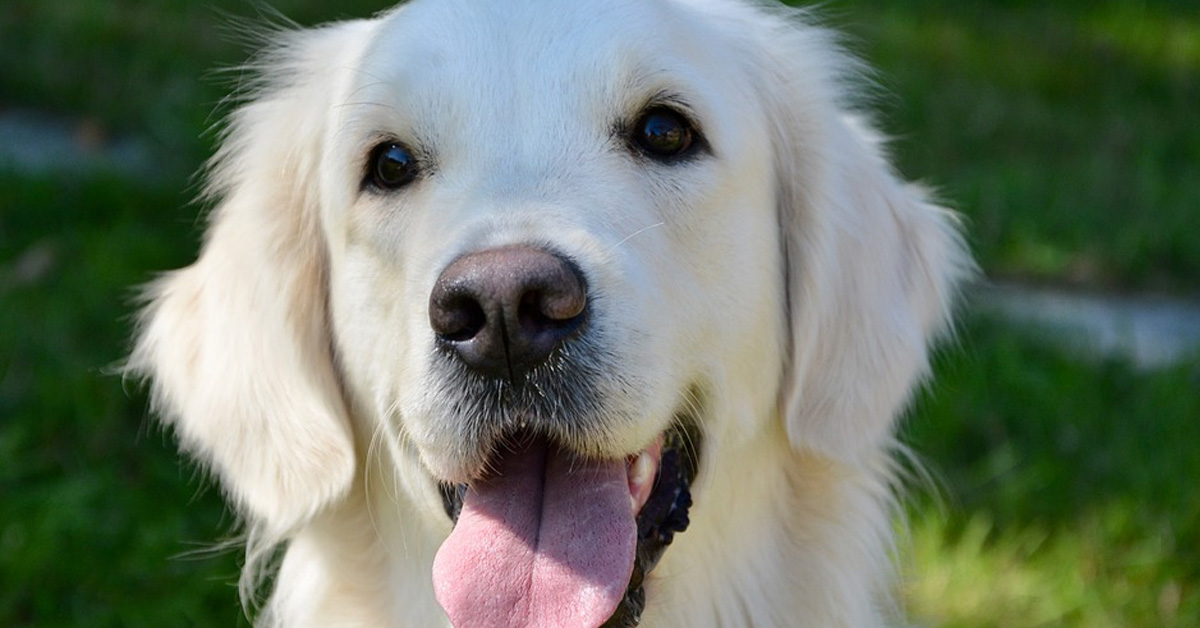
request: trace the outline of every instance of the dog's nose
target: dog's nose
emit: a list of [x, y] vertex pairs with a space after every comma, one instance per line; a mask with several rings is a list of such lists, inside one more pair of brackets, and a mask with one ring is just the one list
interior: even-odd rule
[[480, 373], [517, 382], [531, 369], [546, 359], [554, 349], [579, 329], [585, 320], [587, 308], [586, 283], [581, 273], [570, 261], [555, 253], [528, 246], [510, 246], [467, 254], [453, 261], [439, 276], [430, 298], [430, 323], [440, 342], [451, 348], [463, 362]]

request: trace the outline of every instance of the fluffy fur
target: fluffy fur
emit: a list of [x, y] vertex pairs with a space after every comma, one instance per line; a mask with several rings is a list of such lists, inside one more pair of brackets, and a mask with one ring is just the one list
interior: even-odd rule
[[[415, 0], [375, 18], [280, 34], [257, 66], [258, 84], [232, 118], [209, 173], [208, 194], [215, 206], [198, 261], [150, 285], [129, 370], [152, 381], [153, 403], [189, 453], [211, 468], [249, 529], [248, 583], [276, 545], [286, 547], [260, 626], [447, 626], [429, 581], [433, 555], [450, 530], [434, 480], [468, 480], [486, 464], [490, 416], [434, 350], [427, 309], [433, 282], [450, 261], [467, 252], [516, 243], [544, 244], [571, 257], [588, 278], [593, 319], [578, 359], [590, 398], [539, 419], [540, 426], [591, 456], [625, 456], [644, 448], [681, 410], [694, 417], [705, 435], [690, 529], [677, 537], [648, 581], [644, 627], [868, 627], [894, 623], [889, 561], [894, 423], [927, 369], [928, 345], [945, 329], [956, 285], [971, 268], [952, 216], [893, 173], [878, 142], [851, 102], [857, 69], [825, 32], [796, 12], [732, 0], [588, 0], [566, 5], [550, 0]], [[626, 129], [646, 107], [666, 100], [689, 112], [711, 150], [681, 163], [657, 163], [629, 148]], [[415, 148], [423, 168], [418, 182], [385, 194], [364, 184], [368, 153], [389, 137]]]

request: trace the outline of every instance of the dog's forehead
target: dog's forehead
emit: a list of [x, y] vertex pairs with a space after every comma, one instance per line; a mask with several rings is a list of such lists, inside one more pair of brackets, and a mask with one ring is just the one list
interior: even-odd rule
[[701, 23], [673, 0], [585, 0], [565, 6], [558, 0], [412, 0], [384, 18], [362, 60], [354, 95], [396, 107], [396, 115], [415, 123], [429, 119], [470, 122], [501, 120], [512, 123], [539, 119], [552, 126], [558, 114], [599, 118], [615, 110], [639, 106], [659, 93], [700, 92], [712, 69], [703, 61], [712, 53]]

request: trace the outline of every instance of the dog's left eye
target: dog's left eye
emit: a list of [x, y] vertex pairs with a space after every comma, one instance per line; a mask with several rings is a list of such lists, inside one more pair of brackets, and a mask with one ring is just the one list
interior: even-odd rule
[[394, 142], [385, 142], [375, 147], [371, 153], [368, 165], [368, 183], [381, 190], [395, 190], [410, 183], [419, 175], [419, 166], [418, 161], [411, 150], [401, 144]]
[[665, 107], [655, 107], [644, 113], [635, 127], [632, 139], [635, 145], [648, 156], [661, 160], [668, 160], [686, 155], [694, 144], [696, 132], [692, 125], [682, 114]]

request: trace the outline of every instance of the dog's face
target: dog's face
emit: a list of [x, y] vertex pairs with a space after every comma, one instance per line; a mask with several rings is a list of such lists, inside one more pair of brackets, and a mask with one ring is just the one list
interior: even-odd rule
[[[969, 266], [951, 218], [893, 175], [868, 129], [846, 111], [845, 62], [823, 30], [732, 0], [598, 0], [594, 2], [414, 0], [379, 18], [282, 35], [262, 64], [258, 91], [235, 113], [210, 173], [208, 193], [217, 202], [200, 260], [152, 285], [130, 368], [154, 380], [154, 401], [189, 449], [212, 466], [261, 538], [278, 543], [365, 491], [368, 477], [391, 474], [399, 491], [392, 516], [415, 520], [440, 544], [454, 517], [458, 523], [432, 568], [439, 597], [458, 625], [600, 625], [618, 603], [625, 610], [672, 533], [686, 524], [687, 485], [699, 471], [691, 536], [711, 550], [726, 531], [750, 529], [753, 515], [723, 511], [722, 500], [748, 498], [760, 510], [779, 497], [739, 478], [738, 464], [785, 470], [798, 451], [869, 473], [885, 454], [895, 417], [926, 368], [926, 344], [943, 328], [955, 286]], [[538, 615], [590, 607], [587, 619]], [[491, 614], [509, 607], [524, 609], [516, 620]], [[457, 583], [471, 569], [490, 582]]]
[[[434, 481], [468, 485], [508, 471], [513, 450], [542, 438], [550, 444], [545, 467], [581, 465], [580, 459], [619, 461], [625, 497], [598, 508], [619, 509], [630, 540], [634, 517], [647, 501], [663, 452], [681, 439], [669, 430], [702, 431], [714, 391], [766, 390], [754, 401], [771, 404], [784, 356], [782, 251], [765, 117], [736, 66], [700, 45], [714, 35], [685, 19], [672, 19], [653, 3], [611, 3], [545, 20], [541, 3], [481, 5], [452, 19], [463, 8], [446, 3], [412, 3], [385, 20], [346, 85], [345, 103], [332, 111], [328, 170], [343, 173], [321, 183], [334, 188], [321, 218], [331, 249], [330, 279], [333, 332], [349, 389], [400, 460], [416, 452]], [[617, 542], [603, 551], [627, 553], [610, 583], [597, 573], [593, 557], [577, 568], [613, 602], [625, 593], [636, 548]], [[453, 581], [468, 563], [488, 562], [476, 539], [448, 542], [437, 571]], [[439, 595], [456, 621], [480, 611], [466, 609], [453, 584], [438, 580]], [[457, 538], [488, 534], [462, 531], [474, 527], [471, 488]], [[538, 503], [538, 495], [512, 489], [506, 498]], [[644, 27], [613, 29], [621, 15]], [[694, 467], [701, 448], [693, 441], [688, 465]], [[762, 407], [743, 409], [753, 418], [765, 416]], [[643, 541], [641, 553], [658, 551]]]
[[[589, 457], [624, 458], [644, 449], [710, 392], [755, 384], [769, 389], [783, 359], [782, 255], [765, 118], [736, 65], [702, 45], [713, 36], [696, 23], [665, 16], [654, 3], [609, 3], [542, 21], [540, 3], [479, 5], [454, 20], [455, 2], [410, 4], [385, 20], [344, 87], [345, 103], [328, 112], [332, 129], [326, 170], [341, 174], [322, 181], [332, 199], [323, 212], [325, 236], [330, 241], [333, 327], [348, 382], [394, 442], [411, 441], [432, 474], [443, 481], [467, 482], [480, 476], [499, 439], [516, 429], [540, 432]], [[578, 328], [525, 368], [496, 375], [463, 359], [431, 321], [431, 298], [448, 267], [460, 257], [523, 246], [566, 260], [582, 280], [585, 303]], [[481, 261], [484, 266], [511, 264], [508, 273], [522, 273], [528, 259]], [[619, 15], [629, 16], [633, 28], [612, 28]]]

